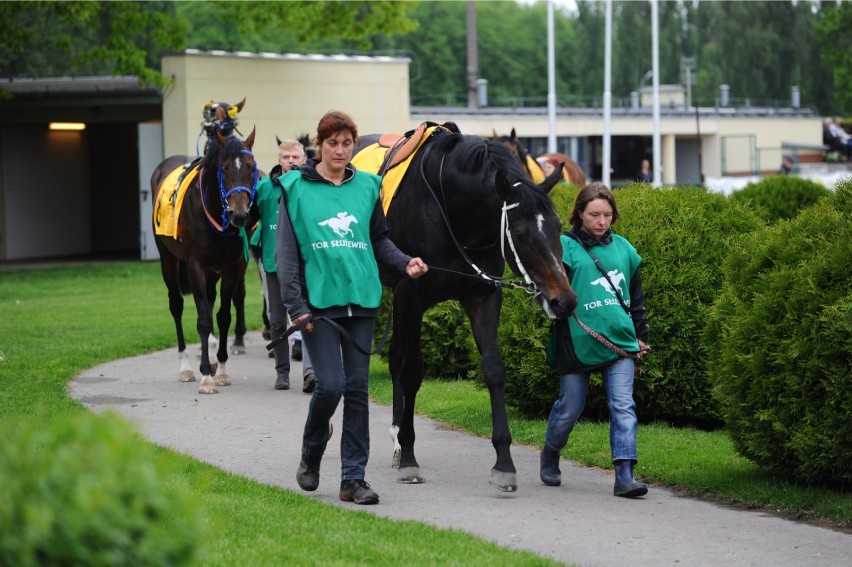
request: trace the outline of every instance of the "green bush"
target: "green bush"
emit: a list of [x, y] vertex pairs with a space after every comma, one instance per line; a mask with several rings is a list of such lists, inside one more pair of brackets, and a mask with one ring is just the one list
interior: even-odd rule
[[805, 179], [788, 175], [780, 175], [765, 178], [756, 183], [751, 183], [741, 190], [733, 193], [730, 199], [749, 204], [766, 222], [774, 222], [780, 219], [791, 219], [802, 209], [831, 194], [830, 190], [818, 183]]
[[[722, 280], [721, 264], [731, 248], [763, 223], [743, 206], [720, 195], [707, 193], [699, 188], [655, 189], [643, 184], [635, 184], [616, 191], [621, 217], [614, 230], [633, 243], [643, 258], [642, 276], [651, 329], [650, 343], [654, 353], [641, 363], [642, 371], [634, 384], [638, 416], [644, 421], [663, 420], [671, 423], [713, 427], [721, 423], [706, 369], [707, 354], [701, 339], [707, 313], [717, 296]], [[558, 393], [558, 378], [543, 358], [549, 322], [530, 307], [528, 298], [518, 291], [505, 294], [499, 334], [507, 373], [507, 400], [528, 415], [546, 415]], [[584, 416], [595, 420], [609, 415], [599, 375], [594, 375]], [[565, 219], [571, 210], [560, 210]]]
[[195, 541], [202, 523], [194, 505], [180, 488], [165, 485], [158, 475], [158, 454], [140, 441], [125, 422], [116, 417], [86, 414], [75, 417], [41, 422], [5, 419], [0, 425], [0, 486], [0, 564], [20, 566], [78, 565], [95, 566], [128, 565], [153, 566], [189, 564], [195, 557]]
[[[464, 311], [457, 301], [447, 301], [434, 306], [424, 314], [421, 332], [421, 345], [425, 375], [434, 378], [456, 379], [466, 377], [475, 364], [479, 364], [478, 353], [473, 342], [470, 326]], [[391, 291], [385, 288], [381, 306], [374, 331], [374, 340], [377, 345], [385, 330], [391, 307]], [[390, 337], [381, 355], [388, 359]]]
[[837, 187], [837, 194], [802, 211], [795, 219], [767, 227], [734, 251], [725, 266], [726, 279], [706, 330], [707, 345], [713, 345], [709, 365], [726, 425], [739, 452], [778, 475], [809, 483], [852, 488], [852, 469], [848, 466], [852, 450], [852, 355], [852, 213], [852, 181], [848, 180]]

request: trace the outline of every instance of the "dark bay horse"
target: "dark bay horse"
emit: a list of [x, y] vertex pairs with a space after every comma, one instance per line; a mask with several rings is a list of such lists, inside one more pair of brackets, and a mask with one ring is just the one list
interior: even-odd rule
[[[181, 367], [179, 377], [180, 381], [194, 381], [195, 377], [190, 367], [181, 318], [184, 304], [183, 294], [191, 292], [197, 309], [197, 329], [201, 342], [201, 353], [199, 393], [219, 393], [216, 387], [230, 384], [225, 368], [228, 357], [227, 337], [231, 322], [230, 306], [233, 300], [238, 315], [244, 313], [245, 290], [243, 280], [246, 267], [243, 241], [238, 230], [252, 225], [250, 210], [254, 197], [258, 174], [258, 168], [251, 150], [255, 136], [254, 129], [245, 141], [215, 133], [216, 143], [208, 144], [206, 152], [197, 165], [197, 174], [187, 190], [177, 219], [178, 233], [176, 237], [160, 235], [155, 222], [156, 243], [160, 256], [162, 275], [168, 290], [169, 308], [175, 323]], [[164, 179], [173, 171], [192, 161], [192, 156], [179, 155], [166, 158], [155, 170], [150, 180], [155, 204]], [[217, 364], [211, 365], [208, 352], [208, 340], [213, 330], [212, 313], [216, 295], [216, 286], [221, 278], [220, 307], [216, 315], [219, 334]]]
[[451, 299], [459, 301], [469, 319], [481, 355], [485, 380], [490, 396], [492, 419], [492, 443], [498, 455], [489, 482], [502, 491], [516, 491], [515, 469], [510, 452], [511, 439], [505, 405], [505, 372], [497, 338], [506, 260], [514, 273], [525, 278], [527, 291], [536, 295], [546, 313], [564, 318], [572, 313], [578, 301], [562, 267], [560, 242], [561, 222], [547, 193], [558, 182], [562, 170], [556, 171], [540, 185], [533, 184], [503, 145], [484, 138], [451, 132], [430, 138], [415, 155], [386, 213], [392, 241], [407, 254], [421, 257], [430, 267], [428, 274], [416, 280], [383, 274], [383, 282], [393, 289], [393, 328], [389, 363], [394, 389], [392, 437], [398, 430], [399, 482], [416, 484], [423, 481], [414, 452], [414, 404], [424, 376], [420, 337], [424, 312], [433, 305]]
[[[495, 131], [492, 137], [508, 147], [521, 167], [532, 179], [543, 178], [544, 174], [541, 167], [533, 157], [529, 155], [517, 137], [514, 127], [510, 134], [500, 136]], [[549, 153], [538, 157], [542, 159], [548, 159], [554, 162], [563, 164], [563, 179], [568, 182], [580, 188], [585, 187], [587, 179], [584, 170], [572, 159], [563, 153]]]

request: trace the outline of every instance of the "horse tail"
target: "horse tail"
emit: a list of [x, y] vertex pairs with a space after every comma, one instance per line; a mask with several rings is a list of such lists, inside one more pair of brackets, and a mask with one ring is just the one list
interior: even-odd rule
[[178, 267], [179, 271], [178, 282], [179, 288], [182, 295], [189, 295], [191, 292], [189, 277], [188, 267], [186, 263], [182, 261], [178, 261]]

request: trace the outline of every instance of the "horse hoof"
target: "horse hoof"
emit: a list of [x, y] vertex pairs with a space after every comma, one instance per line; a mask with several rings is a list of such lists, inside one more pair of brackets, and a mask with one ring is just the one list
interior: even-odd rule
[[216, 386], [230, 386], [231, 384], [230, 379], [229, 381], [229, 376], [225, 375], [215, 375], [214, 378], [214, 382]]
[[181, 371], [179, 375], [179, 381], [182, 382], [191, 382], [196, 380], [194, 374], [191, 370], [187, 371]]
[[504, 472], [492, 470], [489, 482], [492, 486], [503, 492], [512, 493], [517, 492], [516, 474], [512, 472]]
[[242, 345], [233, 345], [231, 348], [231, 354], [238, 355], [243, 355], [247, 353], [246, 348]]
[[392, 468], [399, 468], [401, 459], [401, 451], [400, 449], [396, 449], [393, 453], [392, 462]]
[[201, 394], [218, 394], [219, 392], [217, 388], [211, 384], [212, 385], [200, 386], [199, 385], [198, 393]]
[[397, 480], [398, 483], [409, 484], [420, 484], [425, 482], [424, 478], [420, 473], [419, 467], [404, 467], [399, 469]]

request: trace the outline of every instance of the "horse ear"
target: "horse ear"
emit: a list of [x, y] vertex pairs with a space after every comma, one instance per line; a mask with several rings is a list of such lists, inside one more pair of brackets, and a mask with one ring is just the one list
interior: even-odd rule
[[244, 106], [246, 100], [245, 98], [241, 100], [241, 101], [234, 105], [237, 109], [238, 112], [241, 112]]
[[500, 199], [507, 203], [515, 203], [518, 199], [518, 190], [512, 185], [511, 185], [503, 172], [498, 170], [495, 175], [495, 188]]
[[244, 142], [245, 146], [250, 150], [253, 146], [255, 139], [255, 130], [254, 126], [252, 131], [249, 135]]
[[496, 140], [499, 139], [499, 136], [495, 129], [492, 129], [492, 139]]
[[282, 142], [282, 141], [278, 135], [275, 136], [276, 142], [276, 146], [280, 146]]
[[538, 186], [545, 194], [549, 193], [552, 188], [563, 178], [563, 171], [565, 164], [564, 162], [559, 162], [550, 175], [546, 177], [544, 181]]
[[513, 127], [510, 134], [510, 138], [512, 142], [517, 143], [517, 137], [515, 128]]

